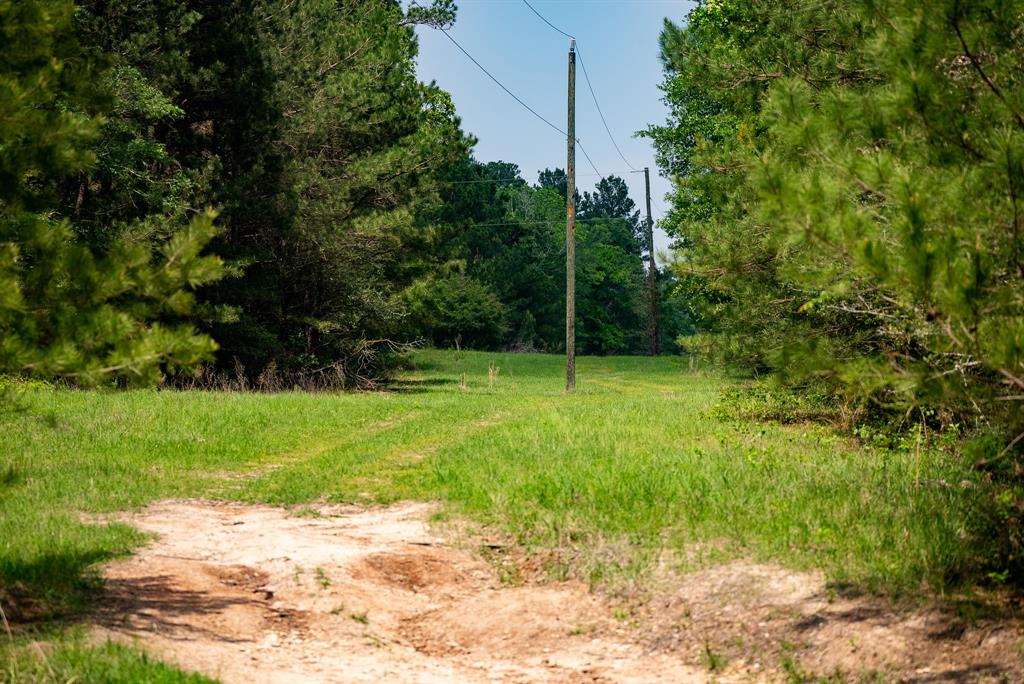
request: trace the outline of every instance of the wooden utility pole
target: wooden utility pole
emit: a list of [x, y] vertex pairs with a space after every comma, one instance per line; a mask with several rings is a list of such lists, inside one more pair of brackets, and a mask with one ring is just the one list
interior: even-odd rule
[[660, 338], [658, 315], [658, 288], [656, 267], [654, 257], [653, 224], [651, 213], [651, 203], [649, 169], [645, 166], [644, 171], [646, 195], [646, 237], [649, 265], [647, 276], [648, 286], [649, 312], [648, 332], [649, 336], [649, 354], [655, 356], [659, 354]]
[[566, 392], [573, 392], [575, 388], [575, 56], [575, 39], [570, 39], [570, 46], [568, 56], [568, 105], [567, 134], [567, 163], [566, 172], [567, 176], [566, 199], [567, 214], [566, 223]]

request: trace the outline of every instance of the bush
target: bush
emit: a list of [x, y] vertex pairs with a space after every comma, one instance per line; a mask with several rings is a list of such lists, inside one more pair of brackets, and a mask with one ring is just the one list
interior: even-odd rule
[[468, 348], [479, 348], [492, 347], [502, 340], [506, 332], [506, 315], [505, 308], [494, 293], [477, 279], [461, 275], [442, 278], [428, 278], [417, 282], [404, 293], [413, 329], [436, 346], [464, 346]]

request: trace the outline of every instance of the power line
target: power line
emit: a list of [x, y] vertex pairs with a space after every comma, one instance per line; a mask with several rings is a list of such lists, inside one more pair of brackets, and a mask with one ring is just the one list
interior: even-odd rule
[[[536, 220], [508, 222], [484, 223], [477, 223], [469, 224], [473, 227], [497, 227], [510, 226], [533, 225], [542, 225], [546, 224], [559, 226], [564, 224], [564, 219], [559, 218], [551, 220]], [[602, 217], [591, 219], [577, 219], [576, 224], [582, 224], [593, 223], [601, 221], [621, 221], [626, 219], [620, 218], [609, 218]]]
[[[577, 42], [576, 50], [585, 79], [602, 122], [609, 138], [616, 151], [625, 164], [631, 169], [635, 171], [636, 169], [624, 156], [609, 128], [586, 69], [578, 43]], [[555, 26], [534, 8], [528, 0], [523, 0], [524, 4], [542, 21], [554, 30], [564, 36], [574, 39], [573, 36]]]
[[[562, 135], [568, 137], [567, 133], [534, 110], [505, 86], [483, 66], [466, 50], [444, 29], [439, 29], [453, 44], [483, 72], [503, 90], [531, 113], [550, 127]], [[575, 142], [579, 147], [581, 151], [596, 174], [603, 179], [605, 177], [600, 172], [584, 148], [579, 138], [575, 138]]]
[[578, 44], [577, 45], [577, 53], [585, 79], [602, 122], [609, 138], [616, 151], [625, 164], [632, 170], [637, 170], [626, 158], [617, 144], [614, 137], [611, 132], [597, 98], [595, 92], [588, 75]]
[[[597, 170], [596, 166], [591, 158], [583, 146], [579, 138], [576, 138], [575, 142], [593, 170], [599, 176], [604, 180], [604, 175]], [[576, 175], [582, 175], [581, 173]]]
[[503, 227], [525, 225], [533, 225], [548, 224], [561, 223], [561, 220], [538, 220], [534, 221], [501, 222], [493, 223], [474, 223], [470, 225], [473, 227]]
[[575, 37], [563, 31], [555, 26], [536, 10], [527, 0], [523, 0], [524, 4], [539, 18], [546, 24], [557, 32], [570, 39], [574, 39]]
[[654, 204], [656, 208], [662, 216], [663, 217], [665, 216], [667, 212], [662, 208], [656, 199], [652, 195], [652, 201]]
[[478, 184], [489, 183], [512, 182], [520, 181], [525, 183], [529, 182], [526, 179], [515, 177], [513, 178], [480, 179], [474, 180], [466, 180], [442, 181], [451, 184]]
[[484, 67], [449, 34], [443, 27], [440, 31], [465, 55], [494, 82], [522, 106], [550, 127], [564, 136], [568, 134], [541, 115], [528, 105], [505, 86]]

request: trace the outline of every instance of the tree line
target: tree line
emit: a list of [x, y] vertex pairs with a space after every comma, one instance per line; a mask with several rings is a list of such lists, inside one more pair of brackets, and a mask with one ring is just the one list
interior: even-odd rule
[[[451, 0], [402, 8], [396, 0], [145, 0], [26, 0], [2, 5], [0, 81], [0, 369], [91, 382], [111, 376], [146, 383], [209, 363], [255, 376], [271, 368], [291, 378], [346, 384], [379, 376], [397, 345], [423, 340], [439, 345], [551, 351], [562, 350], [565, 174], [548, 168], [530, 185], [513, 163], [477, 161], [448, 93], [415, 77], [416, 25], [448, 26], [456, 15]], [[662, 225], [676, 240], [677, 262], [659, 283], [663, 346], [686, 349], [838, 396], [853, 421], [880, 416], [937, 429], [983, 427], [979, 449], [997, 463], [1024, 440], [1024, 253], [1024, 107], [1020, 0], [945, 1], [927, 13], [915, 2], [781, 3], [705, 0], [679, 25], [667, 22], [661, 37], [669, 120], [648, 129], [664, 172], [674, 179], [672, 210]], [[610, 176], [579, 196], [578, 330], [581, 353], [638, 353], [645, 348], [641, 219], [622, 179]]]
[[[537, 186], [528, 185], [511, 163], [478, 163], [448, 93], [415, 77], [416, 25], [449, 26], [456, 16], [451, 0], [402, 8], [397, 0], [79, 0], [28, 0], [0, 5], [0, 175], [0, 324], [4, 331], [0, 370], [89, 381], [155, 382], [206, 365], [255, 377], [270, 371], [296, 381], [347, 386], [379, 377], [402, 345], [419, 341], [491, 349], [558, 350], [564, 347], [564, 171], [545, 169]], [[641, 351], [644, 327], [640, 220], [622, 179], [609, 177], [581, 197], [580, 340], [582, 353], [629, 353]], [[665, 328], [669, 340], [687, 324], [681, 308]], [[673, 311], [671, 276], [666, 276], [664, 307]]]
[[687, 345], [703, 354], [774, 377], [800, 392], [822, 392], [850, 426], [882, 422], [903, 433], [969, 435], [962, 452], [997, 482], [994, 534], [1007, 535], [1008, 564], [1019, 569], [1022, 556], [1024, 404], [1024, 4], [1019, 0], [846, 2], [739, 0], [703, 0], [682, 25], [667, 22], [660, 37], [669, 120], [648, 129], [664, 171], [674, 178], [672, 212], [662, 226], [674, 237], [680, 258], [676, 271], [700, 332]]

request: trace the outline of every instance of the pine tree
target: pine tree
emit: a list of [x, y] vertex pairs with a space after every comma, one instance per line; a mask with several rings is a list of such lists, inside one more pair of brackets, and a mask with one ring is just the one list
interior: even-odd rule
[[705, 0], [690, 15], [686, 27], [667, 25], [662, 37], [670, 121], [647, 131], [658, 147], [661, 164], [676, 174], [673, 212], [667, 224], [682, 249], [679, 270], [705, 333], [695, 346], [772, 374], [798, 388], [820, 382], [859, 419], [969, 432], [961, 453], [986, 472], [986, 485], [979, 488], [977, 526], [963, 535], [979, 549], [976, 571], [995, 568], [1019, 581], [1024, 577], [1024, 464], [1024, 150], [1024, 0], [859, 1], [846, 3]]
[[373, 376], [359, 361], [398, 335], [404, 314], [399, 291], [408, 275], [405, 245], [417, 244], [425, 227], [415, 223], [415, 214], [438, 201], [437, 171], [467, 152], [448, 94], [415, 78], [416, 41], [411, 24], [436, 16], [421, 8], [407, 17], [396, 1], [364, 0], [341, 4], [329, 0], [265, 1], [255, 2], [193, 2], [199, 18], [190, 30], [192, 77], [177, 84], [187, 115], [173, 125], [182, 160], [216, 156], [220, 170], [211, 193], [222, 207], [226, 231], [216, 246], [238, 273], [204, 292], [208, 302], [233, 308], [237, 318], [209, 327], [222, 347], [222, 364], [240, 362], [254, 375], [271, 362], [284, 373], [342, 384]]
[[[431, 272], [407, 293], [420, 312], [441, 310], [429, 288], [436, 282], [447, 297], [474, 289], [481, 302], [498, 302], [505, 318], [488, 336], [478, 332], [465, 336], [466, 343], [503, 348], [558, 350], [564, 348], [565, 214], [566, 173], [560, 169], [541, 171], [538, 187], [527, 186], [515, 165], [503, 162], [479, 163], [467, 158], [449, 168], [445, 180], [451, 183], [438, 210], [421, 218], [442, 227], [443, 243], [437, 246], [445, 261], [438, 265], [443, 279]], [[641, 253], [639, 214], [622, 179], [611, 175], [580, 196], [577, 281], [578, 349], [587, 354], [634, 353], [644, 349], [643, 271]], [[450, 344], [452, 325], [435, 315], [431, 324], [416, 330], [426, 337]], [[477, 321], [498, 321], [501, 313], [494, 306], [475, 309]], [[451, 321], [468, 328], [466, 316], [451, 316]], [[427, 316], [417, 315], [417, 321], [427, 321]]]
[[73, 4], [56, 0], [28, 0], [0, 4], [0, 332], [0, 371], [66, 377], [80, 383], [93, 383], [117, 376], [131, 382], [157, 382], [165, 372], [187, 368], [210, 356], [215, 347], [210, 338], [195, 334], [188, 323], [175, 323], [188, 313], [193, 300], [192, 289], [219, 277], [219, 259], [200, 254], [215, 232], [212, 214], [199, 215], [160, 246], [156, 256], [149, 246], [115, 239], [102, 251], [77, 240], [69, 223], [56, 216], [57, 190], [63, 181], [94, 168], [97, 160], [91, 148], [105, 119], [95, 112], [108, 100], [96, 86], [105, 77], [83, 53], [72, 32]]
[[799, 379], [827, 379], [853, 403], [937, 411], [945, 421], [979, 421], [998, 426], [1008, 441], [1024, 429], [1019, 408], [1024, 344], [1021, 213], [1024, 89], [1020, 32], [1021, 2], [941, 2], [926, 10], [914, 2], [860, 2], [841, 7], [811, 3], [745, 3], [716, 0], [695, 8], [685, 29], [667, 25], [662, 41], [672, 115], [668, 125], [650, 129], [664, 164], [678, 175], [671, 227], [688, 258], [683, 264], [708, 330], [720, 332], [705, 344], [728, 357]]
[[785, 266], [785, 276], [810, 295], [801, 308], [850, 316], [870, 332], [852, 353], [837, 358], [827, 350], [819, 361], [814, 343], [798, 350], [813, 367], [828, 367], [850, 391], [904, 405], [929, 405], [953, 418], [966, 414], [995, 423], [1017, 435], [1024, 427], [1019, 394], [1024, 387], [1024, 224], [1021, 193], [1024, 184], [1024, 42], [1020, 31], [1024, 2], [959, 2], [951, 0], [924, 10], [916, 3], [863, 4], [855, 15], [864, 37], [854, 52], [863, 77], [850, 81], [836, 77], [812, 86], [800, 79], [784, 78], [771, 88], [763, 115], [771, 133], [770, 151], [760, 159], [752, 179], [764, 198], [760, 214], [773, 225], [777, 238], [797, 246]]

